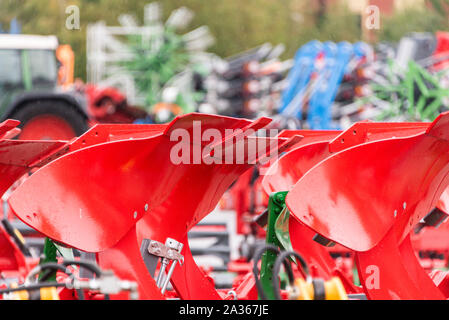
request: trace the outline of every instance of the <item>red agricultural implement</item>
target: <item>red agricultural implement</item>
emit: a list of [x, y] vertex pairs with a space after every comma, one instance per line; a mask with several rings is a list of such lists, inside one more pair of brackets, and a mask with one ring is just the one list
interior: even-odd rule
[[[264, 118], [254, 122], [229, 118], [194, 114], [179, 118], [169, 125], [98, 125], [82, 136], [67, 145], [68, 153], [35, 173], [20, 186], [8, 200], [12, 209], [22, 221], [57, 242], [87, 252], [96, 253], [99, 267], [112, 269], [120, 278], [137, 281], [141, 298], [162, 299], [169, 279], [180, 298], [191, 299], [221, 298], [209, 280], [198, 268], [189, 252], [187, 232], [215, 207], [223, 193], [239, 175], [246, 171], [268, 153], [282, 151], [298, 139], [279, 138], [271, 139], [245, 135], [247, 131], [255, 132], [270, 121]], [[152, 245], [160, 246], [161, 255], [167, 248], [167, 242], [183, 248], [182, 262], [160, 255], [165, 265], [166, 260], [173, 260], [165, 282], [159, 281], [160, 288], [151, 276], [156, 271], [153, 257], [146, 257]], [[180, 143], [171, 138], [178, 131], [192, 137], [199, 133], [200, 139], [208, 129], [214, 129], [220, 138], [211, 146], [208, 142], [181, 141], [181, 147], [193, 151], [184, 163], [174, 163], [172, 151]], [[232, 152], [236, 147], [236, 129], [240, 129], [238, 134], [244, 145], [263, 143], [265, 149], [245, 153], [240, 165], [236, 163], [237, 152]], [[219, 149], [226, 154], [234, 154], [229, 163], [217, 157]], [[141, 253], [140, 243], [148, 243], [148, 248], [143, 248]], [[30, 197], [29, 189], [34, 189], [32, 201]], [[53, 199], [59, 199], [60, 203], [54, 203]], [[183, 265], [176, 268], [176, 262]], [[79, 233], [87, 234], [80, 238]]]
[[[28, 292], [41, 289], [40, 298], [81, 299], [288, 299], [446, 299], [449, 293], [446, 272], [436, 268], [446, 267], [448, 256], [447, 195], [445, 191], [448, 184], [449, 114], [442, 114], [432, 123], [384, 123], [360, 122], [345, 131], [286, 130], [273, 137], [261, 134], [271, 119], [262, 118], [255, 121], [202, 114], [188, 114], [163, 125], [98, 124], [81, 136], [70, 141], [32, 141], [10, 140], [17, 132], [14, 120], [0, 125], [0, 151], [1, 194], [8, 190], [8, 203], [13, 213], [28, 226], [48, 238], [40, 261], [29, 252], [19, 233], [6, 221], [0, 231], [0, 272], [4, 281], [0, 280], [0, 294], [5, 299], [35, 297]], [[240, 200], [234, 203], [239, 218], [238, 227], [240, 233], [265, 238], [265, 245], [254, 250], [231, 287], [218, 289], [211, 275], [195, 262], [189, 242], [189, 231], [213, 211], [230, 186]], [[255, 218], [257, 210], [250, 210], [245, 188], [252, 179], [264, 194], [256, 204], [267, 209]], [[252, 176], [255, 167], [262, 173], [256, 180]], [[238, 269], [234, 261], [229, 267]]]
[[[365, 129], [354, 126], [329, 143], [327, 150], [335, 153], [323, 159], [298, 180], [287, 196], [286, 203], [293, 217], [318, 234], [321, 239], [338, 243], [355, 252], [355, 258], [363, 289], [368, 297], [374, 299], [442, 299], [446, 297], [431, 280], [419, 263], [411, 245], [410, 235], [413, 231], [416, 224], [431, 215], [441, 195], [447, 186], [447, 164], [445, 160], [448, 146], [447, 125], [449, 114], [443, 114], [431, 124], [412, 124], [408, 127], [397, 130], [388, 136], [388, 128], [377, 129], [378, 124], [365, 123]], [[318, 202], [317, 194], [323, 195]]]

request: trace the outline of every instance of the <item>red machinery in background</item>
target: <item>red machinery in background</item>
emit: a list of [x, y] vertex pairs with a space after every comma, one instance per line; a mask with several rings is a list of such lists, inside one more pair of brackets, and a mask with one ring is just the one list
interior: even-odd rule
[[[156, 270], [145, 265], [138, 244], [149, 238], [154, 242], [163, 243], [168, 239], [178, 239], [184, 249], [182, 264], [167, 275], [179, 296], [186, 299], [221, 298], [221, 294], [214, 289], [213, 285], [197, 267], [188, 249], [187, 232], [215, 207], [224, 191], [240, 175], [251, 167], [250, 163], [273, 151], [274, 146], [281, 151], [290, 146], [297, 139], [247, 137], [244, 132], [258, 130], [270, 121], [263, 118], [254, 122], [223, 117], [193, 114], [177, 119], [169, 125], [98, 125], [76, 140], [68, 144], [67, 155], [52, 162], [45, 168], [35, 173], [13, 192], [9, 200], [10, 206], [22, 221], [58, 242], [88, 252], [96, 252], [100, 267], [112, 269], [121, 278], [138, 282], [140, 297], [145, 298], [162, 298], [166, 287], [158, 288], [150, 274]], [[204, 159], [216, 157], [218, 148], [224, 150], [233, 149], [235, 135], [225, 135], [226, 128], [241, 129], [244, 143], [251, 144], [254, 138], [259, 146], [259, 140], [266, 140], [266, 151], [249, 152], [245, 157], [246, 161], [241, 165], [230, 164], [212, 165], [173, 164], [171, 157], [172, 148], [178, 143], [170, 142], [171, 134], [177, 130], [185, 130], [193, 135], [193, 125], [200, 122], [202, 130], [215, 129], [222, 133], [223, 140], [219, 140], [211, 147], [206, 143], [198, 150]], [[38, 202], [24, 200], [37, 185], [46, 185], [41, 194], [33, 198]], [[64, 206], [53, 205], [47, 197], [62, 199]], [[63, 196], [67, 192], [79, 195], [70, 202]], [[83, 230], [89, 230], [87, 238], [76, 235]], [[196, 188], [192, 188], [190, 181], [198, 181], [204, 179], [203, 183], [195, 183]], [[86, 178], [91, 181], [88, 186], [81, 184]], [[187, 149], [194, 142], [184, 142]], [[187, 283], [187, 279], [193, 277], [197, 280]], [[104, 204], [108, 197], [108, 207], [105, 211]], [[123, 215], [123, 211], [130, 211], [130, 216]], [[121, 193], [120, 199], [115, 196], [116, 192]], [[208, 190], [213, 190], [208, 197]], [[58, 207], [65, 212], [58, 212]], [[81, 164], [90, 163], [88, 167]], [[106, 213], [108, 218], [102, 217]]]
[[90, 84], [86, 84], [83, 90], [85, 92], [88, 104], [87, 110], [93, 121], [99, 123], [132, 123], [138, 119], [146, 118], [148, 115], [143, 109], [136, 107], [129, 106], [125, 97], [118, 89], [111, 87], [103, 87]]
[[[357, 123], [344, 132], [336, 131], [285, 130], [278, 136], [285, 137], [300, 135], [304, 137], [301, 142], [279, 159], [277, 163], [271, 167], [262, 180], [262, 184], [267, 195], [282, 191], [291, 191], [294, 186], [303, 180], [302, 177], [317, 166], [321, 165], [336, 154], [361, 144], [371, 145], [376, 141], [392, 140], [397, 141], [402, 137], [411, 137], [431, 131], [432, 127], [444, 128], [445, 120], [443, 116], [431, 125], [427, 123], [377, 123], [365, 122]], [[410, 244], [404, 243], [404, 250], [408, 250], [407, 266], [415, 264], [415, 274], [409, 275], [423, 280], [423, 286], [430, 281], [430, 278], [422, 276], [421, 268], [425, 269], [439, 286], [442, 291], [446, 292], [446, 272], [437, 270], [448, 266], [447, 244], [444, 240], [447, 236], [447, 216], [446, 211], [447, 195], [445, 191], [434, 208], [427, 208], [427, 216], [422, 216], [416, 228], [412, 230], [410, 236], [414, 249]], [[311, 230], [304, 221], [310, 213], [303, 218], [289, 219], [288, 229], [293, 247], [307, 262], [312, 275], [327, 278], [336, 273], [345, 276], [348, 281], [353, 282], [353, 267], [358, 266], [357, 275], [361, 276], [361, 283], [366, 282], [367, 277], [359, 263], [357, 251], [347, 246], [335, 245], [334, 239]], [[235, 196], [235, 203], [244, 205], [240, 207], [236, 206], [237, 211], [245, 214], [237, 215], [239, 230], [250, 230], [255, 224], [252, 219], [241, 219], [246, 216], [254, 216], [261, 212], [251, 211], [250, 206], [244, 206], [249, 201], [241, 201]], [[384, 283], [379, 285], [386, 287], [388, 291], [367, 291], [369, 298], [409, 298], [414, 293], [406, 288], [406, 279], [395, 294], [387, 293], [394, 286], [388, 286]], [[244, 177], [230, 194], [244, 196], [256, 191], [248, 181], [248, 177]], [[311, 197], [315, 206], [320, 204], [319, 198], [326, 198], [325, 188], [319, 187], [312, 192], [305, 186], [300, 189]], [[291, 206], [300, 204], [302, 208], [308, 203], [299, 199], [304, 199], [304, 194], [296, 195], [290, 192], [286, 199], [291, 199]], [[346, 181], [345, 177], [351, 170], [348, 166], [346, 170], [340, 169], [336, 171], [342, 178], [331, 176], [332, 181]], [[427, 292], [423, 291], [414, 297], [431, 297], [435, 286], [431, 284]], [[337, 209], [331, 207], [323, 211], [323, 223], [330, 212]], [[414, 262], [412, 250], [420, 257], [419, 262]], [[331, 224], [337, 228], [341, 223], [338, 218]], [[324, 178], [313, 178], [313, 183], [319, 183]], [[371, 158], [374, 164], [379, 162], [377, 155]], [[253, 235], [263, 238], [263, 234], [253, 231]], [[359, 242], [360, 236], [355, 236], [355, 241]], [[402, 204], [404, 211], [408, 205]], [[399, 213], [395, 210], [394, 218]], [[365, 269], [371, 265], [364, 264]], [[311, 209], [303, 209], [306, 213]], [[361, 168], [355, 172], [362, 172]], [[350, 221], [357, 222], [357, 218]], [[415, 226], [416, 222], [409, 224]], [[394, 163], [389, 164], [394, 168]], [[363, 159], [360, 155], [357, 159]], [[291, 210], [297, 210], [290, 206]], [[331, 230], [330, 225], [326, 229]]]

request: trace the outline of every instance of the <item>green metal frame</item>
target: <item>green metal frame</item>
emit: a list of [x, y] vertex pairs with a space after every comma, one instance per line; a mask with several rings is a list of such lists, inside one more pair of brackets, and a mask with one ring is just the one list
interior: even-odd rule
[[[73, 250], [69, 248], [62, 247], [56, 244], [50, 239], [46, 238], [45, 240], [43, 254], [38, 264], [53, 263], [58, 263], [57, 256], [57, 252], [65, 259], [74, 260]], [[47, 281], [56, 281], [56, 272], [50, 276]], [[42, 274], [39, 275], [39, 280], [41, 280]]]
[[[286, 209], [285, 200], [288, 192], [278, 192], [270, 195], [268, 205], [268, 215], [266, 231], [266, 243], [279, 247], [282, 250], [286, 250], [279, 240], [276, 233], [276, 226], [278, 219]], [[262, 287], [268, 300], [275, 300], [274, 289], [272, 284], [273, 270], [274, 264], [277, 256], [276, 253], [267, 250], [262, 257], [260, 277]]]
[[[54, 243], [49, 238], [45, 238], [45, 240], [43, 254], [39, 262], [40, 265], [43, 264], [52, 262], [57, 263], [57, 249]], [[51, 282], [56, 281], [56, 273], [55, 273], [51, 275], [47, 281]], [[39, 280], [41, 280], [42, 275], [42, 272], [39, 276]]]

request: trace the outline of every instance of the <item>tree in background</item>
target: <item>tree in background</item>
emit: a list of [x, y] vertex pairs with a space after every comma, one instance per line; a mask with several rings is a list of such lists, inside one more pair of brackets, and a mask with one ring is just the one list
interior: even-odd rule
[[[229, 56], [266, 42], [275, 44], [283, 43], [288, 47], [284, 57], [292, 57], [295, 51], [304, 43], [313, 39], [337, 41], [357, 41], [361, 38], [360, 16], [349, 11], [342, 3], [337, 1], [323, 11], [322, 6], [311, 5], [311, 1], [302, 0], [177, 0], [162, 0], [164, 14], [168, 15], [172, 10], [184, 5], [195, 12], [195, 18], [190, 26], [191, 30], [201, 25], [207, 25], [217, 40], [211, 51], [223, 57]], [[61, 42], [71, 44], [76, 54], [76, 77], [85, 78], [86, 70], [86, 28], [88, 23], [104, 20], [107, 25], [115, 25], [119, 15], [123, 13], [133, 13], [138, 19], [142, 19], [144, 4], [152, 1], [132, 0], [0, 0], [0, 21], [6, 26], [12, 18], [17, 17], [23, 25], [23, 32], [33, 34], [56, 34]], [[447, 19], [444, 9], [448, 0], [429, 0], [436, 11], [412, 9], [397, 14], [390, 18], [383, 19], [379, 36], [379, 40], [396, 41], [408, 31], [422, 31], [449, 30]], [[69, 5], [78, 5], [81, 13], [81, 30], [66, 30], [65, 25], [66, 15], [65, 10]]]
[[444, 15], [435, 10], [423, 9], [414, 9], [410, 8], [394, 15], [394, 16], [383, 19], [381, 28], [379, 32], [379, 41], [397, 42], [402, 37], [408, 33], [417, 31], [420, 32], [431, 32], [433, 33], [439, 30], [449, 30], [449, 25], [447, 16]]

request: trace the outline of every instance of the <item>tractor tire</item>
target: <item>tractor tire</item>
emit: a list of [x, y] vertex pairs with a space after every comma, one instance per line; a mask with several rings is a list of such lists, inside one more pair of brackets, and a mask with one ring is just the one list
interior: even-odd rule
[[11, 114], [9, 118], [21, 121], [19, 127], [22, 131], [17, 139], [25, 140], [68, 140], [81, 135], [88, 130], [88, 125], [86, 117], [69, 104], [62, 101], [35, 101], [24, 105]]

